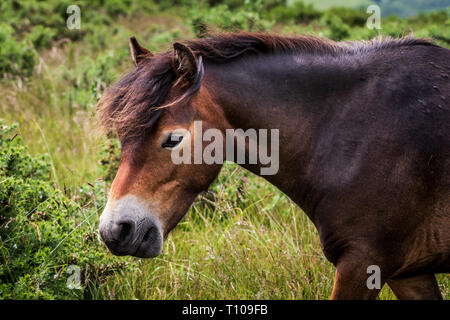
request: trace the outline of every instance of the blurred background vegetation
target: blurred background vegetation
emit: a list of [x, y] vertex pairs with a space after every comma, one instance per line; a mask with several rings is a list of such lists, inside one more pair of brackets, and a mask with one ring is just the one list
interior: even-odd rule
[[[153, 260], [112, 257], [99, 240], [97, 232], [98, 218], [104, 205], [109, 184], [114, 176], [120, 154], [116, 138], [99, 134], [94, 106], [104, 90], [132, 67], [128, 49], [128, 38], [133, 35], [154, 52], [170, 50], [172, 42], [224, 31], [271, 31], [286, 35], [312, 34], [337, 40], [364, 40], [380, 35], [398, 37], [412, 33], [417, 37], [430, 37], [443, 46], [450, 47], [450, 0], [307, 0], [303, 1], [287, 0], [202, 0], [133, 1], [129, 0], [59, 1], [35, 1], [3, 0], [0, 5], [0, 120], [0, 208], [0, 298], [33, 299], [74, 298], [123, 299], [224, 299], [326, 299], [331, 294], [334, 270], [321, 253], [317, 232], [299, 208], [273, 186], [232, 164], [227, 164], [209, 192], [201, 195], [194, 206], [166, 241], [163, 255]], [[372, 4], [380, 5], [382, 18], [380, 30], [366, 28], [367, 7]], [[68, 6], [77, 4], [81, 11], [81, 29], [69, 30], [66, 25]], [[82, 270], [81, 289], [67, 289], [68, 265], [76, 264]], [[450, 281], [448, 275], [440, 275], [439, 280], [445, 297], [450, 299]], [[384, 287], [380, 299], [394, 299], [392, 292]]]

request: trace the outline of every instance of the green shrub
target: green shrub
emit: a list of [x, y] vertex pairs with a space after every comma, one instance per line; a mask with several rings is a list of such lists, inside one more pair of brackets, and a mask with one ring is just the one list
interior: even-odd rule
[[[103, 206], [104, 187], [101, 185], [82, 187], [76, 203], [54, 187], [51, 182], [49, 158], [45, 156], [31, 157], [22, 143], [15, 126], [5, 126], [0, 120], [0, 299], [68, 299], [85, 297], [85, 288], [104, 280], [106, 276], [122, 268], [128, 263], [124, 260], [111, 256], [99, 241], [94, 221]], [[71, 273], [66, 273], [72, 264], [81, 270], [80, 289], [70, 289], [67, 285]]]
[[300, 23], [307, 23], [313, 20], [318, 19], [322, 16], [321, 12], [317, 10], [310, 4], [306, 4], [300, 1], [299, 1], [294, 4], [293, 9], [296, 13], [295, 18], [295, 22]]
[[361, 9], [355, 9], [344, 7], [333, 7], [328, 10], [329, 14], [334, 15], [338, 17], [347, 25], [352, 27], [357, 26], [364, 26], [369, 16], [369, 14], [367, 14], [365, 10]]
[[211, 7], [219, 5], [225, 5], [232, 10], [243, 7], [246, 1], [244, 0], [206, 0], [206, 4], [207, 2]]
[[428, 24], [433, 23], [442, 24], [446, 22], [449, 18], [450, 12], [450, 8], [446, 9], [448, 10], [440, 10], [428, 13], [422, 12], [421, 12], [415, 17], [408, 18], [409, 21], [417, 23]]
[[99, 162], [103, 179], [107, 182], [111, 183], [116, 175], [119, 166], [120, 158], [120, 144], [114, 133], [110, 130], [107, 135], [107, 138], [101, 149]]
[[56, 32], [52, 29], [42, 26], [38, 26], [34, 28], [33, 28], [32, 32], [28, 35], [28, 37], [35, 49], [46, 49], [50, 47], [53, 39], [54, 39]]
[[308, 23], [321, 17], [322, 13], [316, 9], [314, 7], [312, 4], [306, 4], [301, 1], [297, 1], [291, 4], [285, 0], [273, 0], [266, 3], [263, 8], [262, 15], [268, 19], [272, 19], [278, 22], [287, 22], [304, 23]]
[[324, 16], [323, 19], [324, 24], [328, 26], [329, 30], [328, 33], [328, 37], [333, 40], [339, 41], [344, 39], [350, 35], [349, 27], [345, 24], [343, 22], [339, 17], [331, 14], [327, 12]]
[[226, 31], [235, 31], [239, 30], [256, 31], [264, 31], [268, 30], [273, 26], [273, 22], [262, 18], [258, 12], [244, 8], [234, 11], [230, 11], [226, 5], [220, 5], [215, 7], [207, 9], [193, 9], [189, 15], [190, 19], [190, 23], [197, 37], [203, 37], [208, 35], [208, 27], [213, 26], [217, 27], [221, 30]]
[[13, 76], [29, 76], [32, 74], [35, 64], [35, 52], [32, 46], [30, 46], [26, 41], [16, 41], [13, 28], [3, 22], [0, 26], [0, 75], [2, 76], [6, 74]]
[[128, 48], [124, 45], [120, 50], [112, 51], [112, 50], [104, 52], [93, 58], [86, 56], [77, 60], [77, 67], [68, 69], [63, 65], [59, 66], [62, 70], [62, 78], [69, 84], [63, 93], [61, 93], [63, 106], [67, 106], [65, 110], [68, 114], [72, 115], [81, 110], [92, 110], [96, 102], [105, 88], [112, 84], [116, 79], [115, 67], [121, 64], [130, 62]]

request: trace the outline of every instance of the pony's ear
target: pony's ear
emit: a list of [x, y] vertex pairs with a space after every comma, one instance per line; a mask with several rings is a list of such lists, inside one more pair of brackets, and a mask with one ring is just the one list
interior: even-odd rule
[[130, 39], [129, 43], [131, 55], [134, 65], [137, 66], [140, 61], [141, 61], [143, 57], [148, 56], [153, 56], [153, 54], [147, 49], [142, 47], [134, 36], [133, 35]]
[[174, 52], [174, 65], [175, 71], [178, 77], [179, 77], [179, 81], [186, 81], [191, 84], [195, 79], [197, 74], [198, 65], [197, 64], [197, 60], [195, 54], [186, 46], [177, 42], [173, 44]]

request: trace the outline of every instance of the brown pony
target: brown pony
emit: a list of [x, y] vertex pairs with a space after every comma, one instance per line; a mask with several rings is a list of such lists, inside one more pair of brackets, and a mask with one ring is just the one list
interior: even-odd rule
[[[175, 149], [193, 145], [196, 138], [193, 121], [202, 121], [203, 130], [215, 128], [224, 134], [229, 129], [279, 129], [279, 145], [271, 148], [271, 152], [279, 151], [279, 171], [265, 177], [301, 207], [318, 229], [324, 255], [337, 267], [332, 299], [375, 299], [383, 283], [388, 283], [398, 298], [415, 299], [437, 299], [442, 298], [434, 274], [450, 272], [450, 51], [426, 40], [410, 38], [337, 43], [307, 36], [285, 37], [270, 34], [232, 33], [173, 45], [173, 51], [157, 55], [140, 46], [133, 36], [130, 40], [131, 55], [136, 68], [106, 92], [100, 102], [100, 115], [104, 124], [115, 129], [121, 142], [121, 161], [104, 211], [100, 219], [100, 234], [113, 254], [152, 258], [161, 252], [163, 239], [185, 214], [197, 195], [208, 188], [221, 169], [221, 163], [175, 164], [171, 158]], [[369, 270], [379, 270], [379, 286], [368, 286]], [[255, 163], [240, 164], [258, 175], [264, 164], [259, 160]], [[249, 158], [251, 152], [247, 138], [244, 150]], [[201, 148], [206, 148], [206, 142], [201, 140]]]

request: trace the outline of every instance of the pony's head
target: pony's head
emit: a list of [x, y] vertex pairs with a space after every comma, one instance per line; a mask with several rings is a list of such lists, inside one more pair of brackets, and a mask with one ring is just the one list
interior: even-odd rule
[[[203, 70], [202, 57], [198, 56], [185, 45], [175, 42], [173, 52], [155, 55], [139, 45], [133, 36], [130, 40], [131, 56], [136, 68], [107, 91], [99, 102], [99, 109], [102, 122], [115, 130], [121, 143], [121, 156], [119, 168], [112, 184], [107, 204], [100, 218], [100, 234], [110, 251], [117, 255], [131, 255], [139, 257], [155, 257], [161, 252], [163, 239], [185, 214], [197, 195], [208, 187], [220, 171], [221, 164], [193, 164], [175, 164], [171, 156], [172, 150], [191, 144], [190, 150], [194, 150], [193, 143], [195, 137], [193, 121], [201, 120], [204, 129], [211, 127], [222, 129], [226, 127], [226, 121], [220, 110], [212, 101], [206, 89], [202, 86]], [[190, 156], [194, 157], [194, 151]]]

